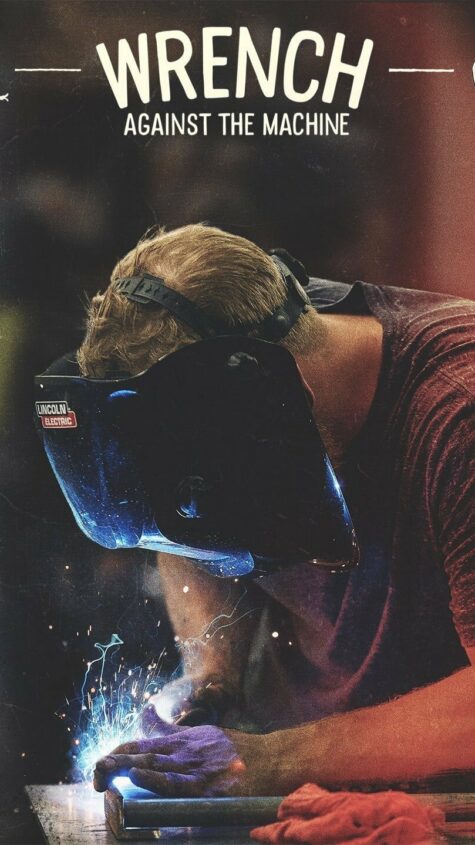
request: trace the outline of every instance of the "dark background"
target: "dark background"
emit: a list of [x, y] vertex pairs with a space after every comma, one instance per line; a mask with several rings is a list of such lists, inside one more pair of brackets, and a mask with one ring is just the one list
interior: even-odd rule
[[[0, 841], [39, 842], [39, 836], [21, 795], [23, 784], [64, 781], [69, 777], [71, 736], [55, 712], [76, 695], [95, 641], [106, 642], [114, 631], [126, 642], [121, 653], [132, 666], [168, 648], [171, 668], [178, 659], [163, 608], [152, 554], [106, 551], [92, 545], [75, 526], [43, 457], [32, 426], [32, 378], [56, 357], [79, 343], [85, 297], [106, 285], [113, 264], [154, 222], [173, 227], [203, 219], [258, 241], [263, 247], [284, 246], [304, 260], [312, 274], [332, 278], [417, 287], [474, 297], [475, 198], [473, 136], [475, 90], [471, 73], [475, 3], [229, 2], [76, 2], [0, 2], [1, 92], [10, 92], [9, 103], [0, 101], [1, 198], [0, 425], [1, 450], [0, 721]], [[95, 45], [104, 40], [112, 56], [118, 39], [126, 36], [134, 47], [138, 32], [148, 31], [152, 63], [152, 111], [322, 111], [320, 99], [296, 107], [279, 94], [272, 103], [264, 101], [251, 73], [246, 101], [187, 101], [176, 87], [171, 104], [161, 104], [154, 60], [154, 32], [164, 29], [181, 28], [194, 40], [194, 78], [199, 86], [200, 33], [204, 25], [248, 26], [263, 51], [273, 26], [282, 26], [284, 43], [299, 29], [315, 29], [325, 37], [327, 57], [336, 31], [347, 34], [348, 61], [358, 57], [364, 37], [373, 38], [375, 46], [360, 108], [350, 115], [350, 137], [153, 138], [122, 137], [125, 113], [117, 107], [96, 56]], [[302, 89], [317, 67], [320, 79], [326, 63], [303, 50], [298, 72]], [[230, 67], [216, 70], [216, 83], [233, 87], [235, 38], [223, 40]], [[84, 68], [81, 74], [18, 74], [13, 67], [68, 66]], [[387, 67], [455, 67], [455, 74], [390, 74]], [[347, 111], [348, 84], [341, 81], [331, 110]], [[129, 104], [134, 113], [145, 110], [134, 91]]]

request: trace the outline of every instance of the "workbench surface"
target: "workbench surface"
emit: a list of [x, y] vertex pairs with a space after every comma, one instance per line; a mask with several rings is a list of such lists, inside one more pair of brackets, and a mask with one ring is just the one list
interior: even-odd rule
[[[87, 784], [61, 785], [31, 785], [26, 787], [26, 792], [31, 802], [32, 808], [40, 823], [47, 845], [101, 845], [120, 845], [107, 824], [104, 813], [104, 796], [94, 791], [91, 785]], [[173, 839], [174, 845], [194, 842], [207, 845], [207, 838], [180, 838], [179, 840]], [[218, 832], [212, 839], [212, 845], [232, 845], [233, 840], [227, 837], [220, 840]], [[133, 845], [151, 845], [150, 832], [147, 839], [134, 838]], [[252, 841], [246, 834], [234, 840], [251, 845]], [[162, 835], [161, 841], [166, 842]]]
[[[32, 805], [33, 810], [40, 822], [47, 845], [112, 845], [118, 845], [118, 841], [108, 827], [105, 820], [103, 796], [95, 792], [89, 784], [75, 784], [71, 785], [49, 785], [27, 786], [26, 791]], [[460, 845], [475, 845], [475, 823], [462, 824], [448, 836], [436, 841]], [[134, 839], [135, 845], [150, 845], [152, 839]], [[206, 839], [200, 839], [201, 845], [206, 845]], [[213, 838], [213, 845], [219, 845], [217, 840]], [[229, 837], [223, 843], [230, 845]]]
[[117, 845], [117, 841], [105, 822], [103, 796], [95, 792], [90, 784], [72, 784], [70, 785], [50, 785], [26, 786], [26, 792], [31, 802], [32, 808], [40, 823], [46, 842], [50, 845], [88, 845], [93, 842], [99, 845]]

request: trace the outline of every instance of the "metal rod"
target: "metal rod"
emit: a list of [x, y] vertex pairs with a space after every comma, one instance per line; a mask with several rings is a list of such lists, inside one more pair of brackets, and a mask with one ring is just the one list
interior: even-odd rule
[[166, 827], [196, 827], [255, 826], [276, 821], [278, 805], [282, 802], [282, 797], [236, 797], [234, 798], [217, 798], [207, 799], [201, 798], [128, 800], [124, 799], [123, 804], [124, 824], [126, 828], [135, 827], [149, 828]]

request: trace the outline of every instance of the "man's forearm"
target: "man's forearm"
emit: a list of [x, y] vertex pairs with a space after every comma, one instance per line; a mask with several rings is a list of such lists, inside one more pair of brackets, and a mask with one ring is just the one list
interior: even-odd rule
[[[264, 738], [267, 776], [255, 757], [251, 738], [241, 741], [235, 734], [239, 752], [248, 766], [251, 791], [284, 794], [308, 781], [330, 786], [346, 783], [391, 782], [433, 777], [450, 771], [475, 769], [475, 667], [470, 667], [434, 684], [378, 706], [353, 711], [295, 728], [275, 732]], [[264, 752], [260, 746], [259, 756]]]

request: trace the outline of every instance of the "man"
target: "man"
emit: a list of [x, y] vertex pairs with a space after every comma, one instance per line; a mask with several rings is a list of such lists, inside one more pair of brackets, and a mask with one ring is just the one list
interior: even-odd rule
[[[188, 689], [180, 688], [179, 712], [212, 706], [221, 725], [239, 725], [241, 730], [200, 725], [189, 727], [159, 724], [159, 735], [120, 747], [97, 764], [96, 788], [103, 789], [115, 774], [126, 771], [136, 784], [169, 795], [244, 793], [283, 794], [309, 780], [322, 784], [407, 781], [475, 767], [475, 560], [474, 479], [475, 304], [463, 300], [396, 288], [312, 281], [308, 290], [314, 309], [304, 309], [280, 343], [294, 355], [313, 407], [313, 415], [347, 500], [361, 548], [361, 564], [348, 572], [332, 572], [302, 563], [252, 579], [218, 580], [190, 560], [163, 553], [159, 556], [160, 575], [172, 623], [181, 642], [202, 636], [200, 664], [187, 667]], [[166, 286], [189, 298], [209, 319], [222, 318], [232, 326], [263, 321], [285, 298], [283, 283], [275, 263], [253, 243], [210, 227], [195, 225], [146, 238], [116, 266], [108, 290], [92, 300], [86, 337], [77, 358], [85, 376], [104, 379], [111, 371], [138, 374], [177, 349], [199, 340], [199, 335], [165, 309], [129, 301], [117, 281], [147, 273], [165, 280]], [[232, 625], [206, 641], [206, 626], [224, 611]]]

